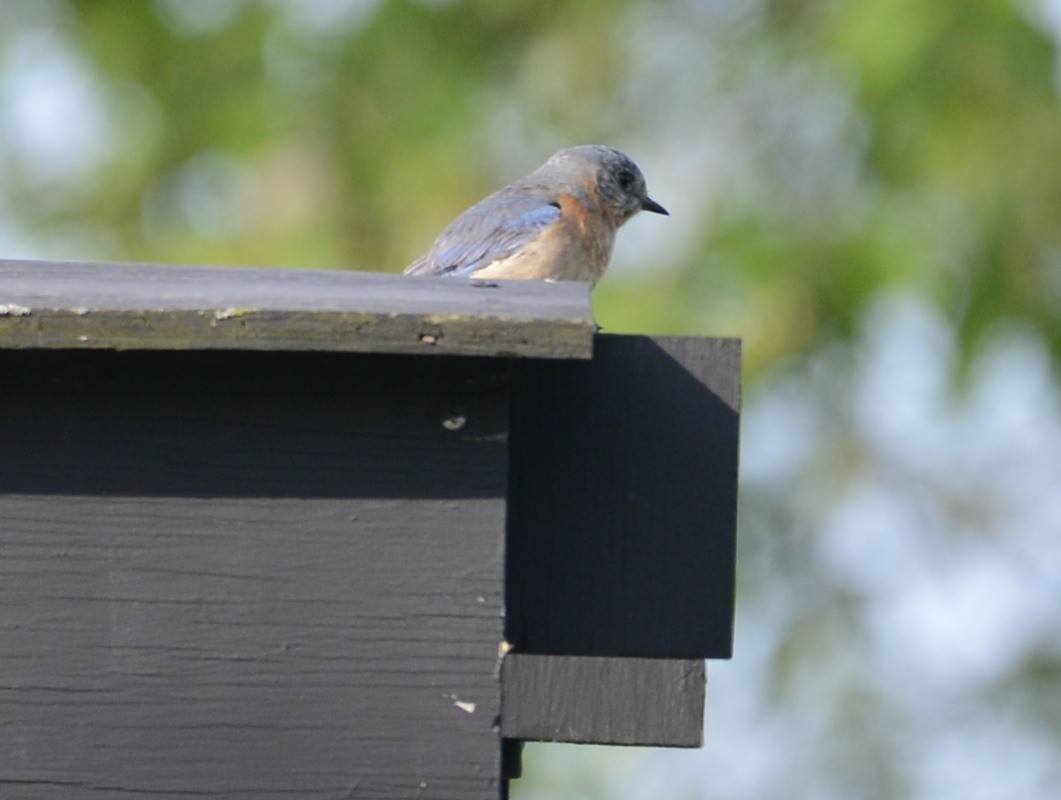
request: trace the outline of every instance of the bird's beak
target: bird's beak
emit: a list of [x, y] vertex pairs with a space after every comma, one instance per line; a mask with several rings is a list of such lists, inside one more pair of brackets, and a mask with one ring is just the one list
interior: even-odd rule
[[646, 197], [642, 200], [642, 204], [641, 206], [643, 210], [664, 215], [669, 215], [669, 212], [662, 206], [650, 198]]

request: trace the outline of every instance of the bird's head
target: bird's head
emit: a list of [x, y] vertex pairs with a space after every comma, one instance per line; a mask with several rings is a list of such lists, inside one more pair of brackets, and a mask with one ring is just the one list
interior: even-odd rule
[[644, 176], [638, 167], [627, 155], [616, 149], [600, 145], [582, 145], [561, 150], [554, 154], [542, 169], [562, 170], [579, 177], [586, 184], [594, 186], [603, 210], [615, 220], [616, 227], [620, 226], [641, 210], [668, 215], [665, 208], [649, 197]]

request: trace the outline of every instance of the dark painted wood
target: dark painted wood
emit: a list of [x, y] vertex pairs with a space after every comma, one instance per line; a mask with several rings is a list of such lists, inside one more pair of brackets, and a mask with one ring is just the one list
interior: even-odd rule
[[[507, 390], [507, 364], [485, 359], [373, 357], [325, 353], [288, 354], [208, 352], [0, 350], [0, 374], [5, 375], [0, 436], [5, 445], [0, 464], [0, 486], [9, 493], [212, 497], [356, 497], [461, 499], [499, 496], [496, 464], [507, 460], [506, 430], [495, 407]], [[486, 453], [491, 465], [475, 467]]]
[[510, 491], [507, 585], [507, 637], [518, 653], [696, 659], [730, 657], [732, 648], [741, 345], [738, 340], [599, 335], [591, 362], [515, 362], [513, 366]]
[[[0, 720], [0, 797], [76, 800], [143, 794], [150, 797], [497, 798], [518, 770], [519, 739], [695, 746], [700, 743], [705, 657], [728, 657], [731, 643], [740, 343], [734, 341], [601, 336], [593, 340], [587, 288], [578, 285], [504, 284], [380, 275], [0, 261]], [[516, 647], [501, 666], [502, 638]]]
[[498, 646], [502, 633], [507, 401], [502, 362], [344, 355], [39, 352], [0, 352], [0, 442], [0, 798], [68, 800], [138, 796], [157, 798], [497, 798], [502, 793]]
[[503, 663], [502, 732], [507, 739], [625, 745], [696, 747], [702, 746], [706, 675], [703, 660], [687, 660], [545, 656], [510, 653]]
[[498, 282], [371, 273], [62, 262], [0, 261], [0, 347], [36, 348], [304, 350], [486, 356], [531, 356], [539, 358], [589, 358], [594, 328], [588, 286], [578, 283]]

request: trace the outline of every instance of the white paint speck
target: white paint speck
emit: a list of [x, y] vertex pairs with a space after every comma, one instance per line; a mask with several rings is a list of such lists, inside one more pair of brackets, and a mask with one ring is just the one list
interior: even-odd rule
[[444, 419], [442, 422], [443, 427], [447, 430], [452, 431], [457, 431], [464, 427], [467, 422], [467, 417], [463, 415], [454, 415]]
[[473, 702], [461, 701], [456, 694], [444, 694], [443, 696], [453, 701], [455, 706], [466, 713], [471, 714], [475, 712], [476, 708], [476, 704]]

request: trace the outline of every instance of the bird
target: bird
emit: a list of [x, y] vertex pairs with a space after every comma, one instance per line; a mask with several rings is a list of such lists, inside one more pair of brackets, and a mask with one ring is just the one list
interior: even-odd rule
[[669, 211], [648, 196], [644, 175], [628, 155], [609, 146], [588, 144], [561, 149], [536, 170], [470, 207], [443, 230], [428, 252], [404, 269], [405, 275], [558, 281], [583, 281], [595, 287], [609, 265], [618, 228], [642, 210], [668, 216]]

